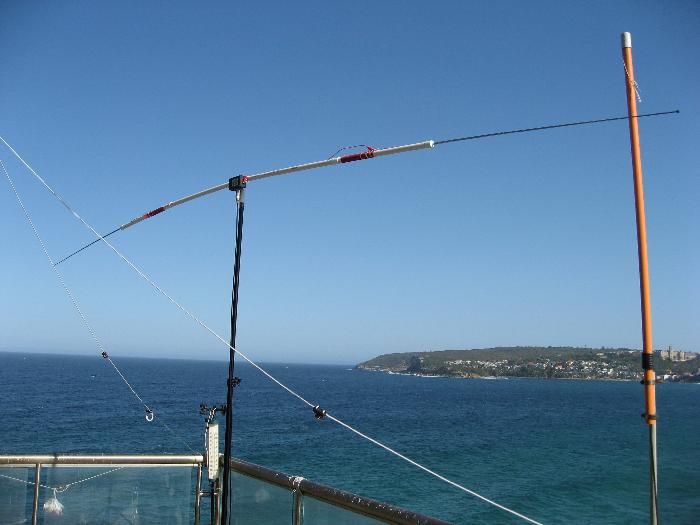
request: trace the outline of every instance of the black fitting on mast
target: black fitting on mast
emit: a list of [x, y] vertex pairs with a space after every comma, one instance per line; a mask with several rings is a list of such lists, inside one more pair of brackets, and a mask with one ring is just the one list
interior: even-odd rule
[[245, 188], [248, 178], [247, 176], [239, 175], [240, 176], [233, 177], [229, 179], [229, 191], [237, 191]]

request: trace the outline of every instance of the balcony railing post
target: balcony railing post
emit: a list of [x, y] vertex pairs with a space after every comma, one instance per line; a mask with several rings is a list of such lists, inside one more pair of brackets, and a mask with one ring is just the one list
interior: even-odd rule
[[220, 493], [220, 484], [217, 480], [212, 487], [212, 504], [214, 521], [213, 522], [214, 525], [221, 525], [220, 506], [220, 500], [221, 502]]
[[202, 474], [202, 464], [200, 463], [197, 468], [196, 489], [195, 498], [194, 521], [194, 525], [200, 525], [200, 513], [202, 490], [201, 492]]
[[41, 468], [41, 464], [37, 463], [35, 466], [34, 485], [33, 498], [32, 521], [32, 525], [37, 525], [38, 519], [38, 510], [39, 494], [40, 486]]
[[302, 525], [302, 493], [298, 488], [293, 491], [293, 525]]

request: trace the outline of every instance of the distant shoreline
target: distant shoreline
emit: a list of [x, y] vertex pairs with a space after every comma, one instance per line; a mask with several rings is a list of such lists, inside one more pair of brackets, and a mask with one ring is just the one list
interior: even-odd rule
[[[518, 346], [463, 350], [448, 350], [384, 354], [357, 365], [357, 369], [427, 377], [448, 377], [464, 379], [476, 379], [521, 378], [618, 381], [638, 381], [642, 380], [641, 358], [642, 354], [639, 349], [622, 348], [540, 347]], [[697, 354], [690, 352], [676, 352], [682, 359], [671, 359], [669, 351], [654, 351], [656, 373], [658, 382], [700, 383], [700, 359]]]
[[[397, 372], [389, 370], [374, 369], [355, 367], [356, 370], [363, 372], [384, 373], [388, 375], [394, 375], [425, 378], [443, 378], [461, 380], [511, 380], [515, 379], [530, 380], [554, 380], [577, 381], [595, 381], [618, 382], [636, 382], [636, 379], [624, 379], [599, 377], [593, 378], [561, 377], [543, 377], [521, 376], [488, 376], [470, 377], [454, 375], [437, 375], [413, 373]], [[659, 385], [665, 382], [658, 381]]]

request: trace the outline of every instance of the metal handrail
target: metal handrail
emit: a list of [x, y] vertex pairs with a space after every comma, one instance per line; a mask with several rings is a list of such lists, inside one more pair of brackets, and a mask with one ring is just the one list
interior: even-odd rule
[[61, 455], [55, 454], [53, 455], [0, 455], [0, 465], [7, 466], [19, 466], [40, 464], [50, 466], [56, 465], [67, 466], [89, 466], [118, 465], [141, 466], [194, 466], [201, 465], [205, 458], [201, 455]]
[[[290, 490], [293, 495], [293, 524], [302, 522], [302, 497], [309, 497], [354, 513], [364, 515], [381, 521], [403, 525], [450, 525], [444, 521], [311, 481], [299, 476], [293, 476], [238, 459], [232, 458], [230, 464], [232, 470], [240, 474]], [[129, 467], [198, 467], [198, 488], [201, 481], [201, 467], [206, 463], [203, 455], [55, 455], [0, 455], [0, 467], [23, 467], [34, 466], [36, 470], [35, 477], [39, 478], [41, 466], [54, 466], [58, 467], [123, 465]], [[35, 485], [35, 497], [32, 524], [37, 522], [38, 485]]]
[[303, 496], [309, 496], [324, 502], [353, 512], [362, 514], [382, 521], [404, 525], [449, 525], [448, 522], [427, 516], [338, 489], [310, 481], [304, 478], [287, 474], [234, 458], [230, 464], [233, 471], [297, 492]]

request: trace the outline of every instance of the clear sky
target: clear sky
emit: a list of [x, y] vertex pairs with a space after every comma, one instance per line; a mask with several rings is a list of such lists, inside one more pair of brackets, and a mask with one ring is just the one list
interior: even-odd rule
[[[647, 204], [655, 346], [700, 351], [699, 143], [700, 77], [700, 4], [694, 1], [642, 2], [41, 2], [7, 1], [0, 3], [0, 133], [99, 230], [106, 232], [148, 209], [239, 175], [326, 158], [340, 147], [362, 143], [379, 147], [543, 124], [627, 114], [619, 33], [632, 31], [636, 72], [643, 100], [640, 113], [680, 108], [681, 115], [640, 121]], [[468, 142], [254, 183], [247, 192], [238, 346], [259, 361], [355, 363], [381, 353], [511, 345], [641, 346], [635, 230], [628, 130], [624, 122]], [[222, 192], [162, 215], [110, 239], [162, 286], [227, 337], [234, 236], [234, 198]], [[60, 267], [98, 333], [113, 354], [224, 359], [227, 349], [152, 290], [104, 246], [96, 246]], [[0, 193], [0, 349], [93, 354], [97, 351], [44, 258], [6, 182]], [[3, 148], [0, 152], [53, 256], [58, 259], [93, 238]]]

